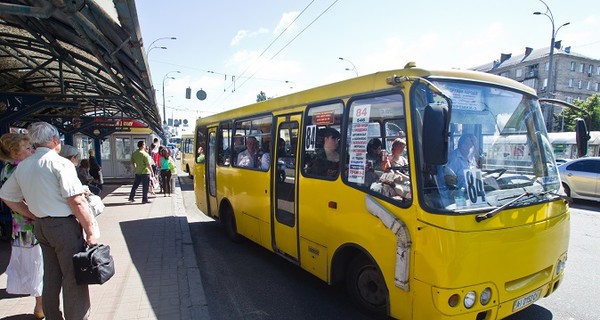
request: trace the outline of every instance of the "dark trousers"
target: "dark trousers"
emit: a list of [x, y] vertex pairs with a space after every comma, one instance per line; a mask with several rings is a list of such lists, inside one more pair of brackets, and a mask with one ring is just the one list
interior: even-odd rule
[[142, 202], [147, 202], [148, 200], [148, 195], [150, 179], [150, 175], [148, 174], [135, 174], [135, 178], [133, 184], [130, 194], [129, 199], [130, 201], [134, 200], [137, 188], [138, 188], [141, 182], [142, 185]]
[[84, 240], [82, 236], [82, 228], [76, 219], [72, 216], [64, 218], [43, 218], [34, 220], [34, 233], [41, 245], [44, 263], [43, 290], [43, 310], [47, 319], [63, 319], [63, 315], [60, 310], [60, 293], [62, 288], [64, 319], [87, 319], [90, 311], [90, 299], [88, 285], [78, 285], [75, 278], [73, 262], [72, 258], [74, 254], [84, 250]]
[[169, 170], [161, 170], [161, 184], [163, 191], [164, 194], [169, 194], [169, 196], [172, 192], [171, 187], [171, 171]]

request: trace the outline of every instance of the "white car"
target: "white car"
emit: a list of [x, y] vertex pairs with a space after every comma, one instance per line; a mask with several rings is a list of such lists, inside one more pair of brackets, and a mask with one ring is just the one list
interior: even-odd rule
[[560, 165], [558, 169], [563, 187], [567, 195], [573, 198], [600, 201], [600, 157], [586, 157], [573, 160]]

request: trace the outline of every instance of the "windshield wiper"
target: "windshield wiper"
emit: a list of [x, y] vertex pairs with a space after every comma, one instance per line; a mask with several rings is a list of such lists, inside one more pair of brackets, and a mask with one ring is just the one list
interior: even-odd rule
[[542, 196], [552, 192], [551, 191], [533, 192], [525, 191], [525, 192], [521, 194], [512, 200], [493, 210], [489, 212], [484, 214], [480, 214], [475, 217], [477, 222], [481, 222], [482, 221], [493, 217], [501, 211], [515, 203], [525, 197], [537, 196], [536, 197]]

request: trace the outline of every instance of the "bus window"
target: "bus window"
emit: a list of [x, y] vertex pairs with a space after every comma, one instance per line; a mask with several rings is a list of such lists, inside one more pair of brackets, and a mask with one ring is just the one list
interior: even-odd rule
[[411, 198], [408, 164], [406, 149], [406, 136], [405, 132], [406, 124], [404, 116], [404, 100], [401, 94], [393, 94], [384, 96], [354, 100], [350, 105], [348, 116], [348, 133], [345, 147], [348, 151], [348, 170], [345, 175], [349, 183], [355, 187], [366, 190], [378, 196], [382, 196], [391, 200], [404, 201]]
[[341, 117], [343, 113], [343, 103], [333, 104], [309, 108], [304, 128], [305, 133], [303, 165], [303, 173], [308, 176], [330, 179], [334, 179], [338, 176], [340, 159]]
[[[239, 121], [235, 123], [235, 127], [234, 146], [239, 145], [239, 142], [243, 142], [243, 150], [234, 148], [232, 156], [234, 166], [248, 168], [260, 169], [264, 171], [268, 170], [270, 160], [271, 131], [272, 123], [272, 115], [262, 117], [248, 120]], [[260, 165], [264, 163], [267, 165]]]
[[224, 166], [228, 166], [230, 164], [231, 154], [230, 144], [231, 132], [231, 126], [230, 122], [225, 122], [220, 125], [218, 132], [218, 151], [217, 164]]

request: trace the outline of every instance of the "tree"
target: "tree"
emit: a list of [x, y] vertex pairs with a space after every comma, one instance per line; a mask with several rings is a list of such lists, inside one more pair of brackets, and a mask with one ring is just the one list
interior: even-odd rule
[[262, 91], [260, 91], [260, 92], [257, 96], [256, 102], [266, 101], [267, 99], [266, 93]]
[[594, 94], [584, 101], [580, 100], [573, 101], [573, 104], [581, 109], [579, 110], [572, 108], [564, 108], [564, 131], [575, 131], [575, 119], [580, 118], [584, 119], [587, 125], [587, 129], [590, 131], [600, 131], [600, 94]]

